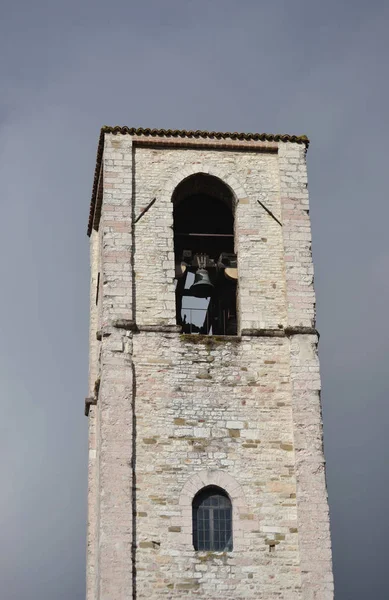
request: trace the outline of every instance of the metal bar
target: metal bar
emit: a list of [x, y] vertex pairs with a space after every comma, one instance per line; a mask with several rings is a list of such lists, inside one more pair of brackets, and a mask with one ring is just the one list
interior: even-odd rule
[[228, 234], [208, 233], [177, 233], [177, 232], [173, 235], [184, 237], [182, 236], [190, 237], [188, 236], [203, 237], [229, 237], [233, 238], [235, 234]]
[[282, 224], [277, 218], [261, 201], [257, 199], [257, 201], [268, 214], [282, 227]]
[[156, 198], [154, 198], [146, 207], [134, 220], [134, 224], [136, 224], [144, 215], [153, 205], [156, 201]]

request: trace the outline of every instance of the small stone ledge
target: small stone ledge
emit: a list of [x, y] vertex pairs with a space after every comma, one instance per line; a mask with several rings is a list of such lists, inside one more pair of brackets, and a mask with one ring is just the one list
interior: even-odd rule
[[131, 331], [135, 333], [146, 332], [173, 333], [181, 333], [181, 326], [177, 325], [166, 325], [162, 324], [150, 325], [140, 325], [136, 324], [133, 320], [122, 319], [112, 320], [112, 327], [119, 329], [123, 329], [127, 331]]
[[128, 319], [117, 319], [112, 321], [112, 327], [129, 331], [137, 331], [137, 327], [136, 323], [132, 320]]
[[231, 342], [233, 343], [237, 343], [241, 342], [241, 337], [236, 335], [234, 336], [224, 335], [226, 336], [216, 335], [188, 334], [181, 333], [180, 338], [182, 341], [194, 344], [215, 345]]
[[[138, 325], [132, 320], [122, 319], [112, 320], [111, 327], [137, 333], [144, 332], [167, 333], [178, 333], [183, 341], [199, 344], [201, 343], [212, 344], [232, 342], [237, 343], [242, 341], [242, 337], [278, 337], [276, 338], [290, 337], [296, 335], [316, 335], [319, 339], [320, 335], [316, 328], [312, 327], [298, 326], [289, 326], [284, 328], [254, 329], [243, 329], [240, 335], [212, 335], [192, 334], [182, 333], [182, 329], [180, 325], [165, 325], [161, 324], [151, 325]], [[110, 332], [106, 328], [96, 332], [96, 337], [99, 341], [104, 337], [110, 336]]]
[[241, 333], [242, 336], [257, 337], [285, 337], [285, 330], [280, 328], [281, 329], [243, 329]]
[[316, 329], [312, 327], [295, 326], [293, 327], [288, 327], [276, 329], [243, 329], [241, 333], [242, 336], [255, 337], [290, 337], [296, 335], [315, 335], [319, 337], [319, 333]]
[[96, 338], [99, 342], [100, 341], [105, 337], [109, 337], [111, 334], [111, 332], [104, 330], [100, 330], [96, 331]]
[[90, 406], [93, 405], [97, 405], [97, 398], [93, 397], [88, 397], [86, 398], [85, 399], [85, 404], [84, 415], [88, 417], [89, 415]]
[[316, 328], [312, 327], [296, 326], [292, 326], [290, 327], [286, 327], [285, 330], [285, 335], [288, 337], [295, 335], [315, 335], [319, 337], [320, 337], [320, 335]]
[[165, 325], [162, 324], [158, 325], [141, 325], [137, 326], [137, 332], [152, 332], [173, 333], [181, 333], [181, 326], [177, 325]]
[[94, 396], [85, 398], [85, 402], [84, 415], [88, 417], [89, 417], [90, 406], [93, 405], [97, 405], [98, 398], [100, 386], [100, 377], [98, 377], [95, 382], [94, 387]]

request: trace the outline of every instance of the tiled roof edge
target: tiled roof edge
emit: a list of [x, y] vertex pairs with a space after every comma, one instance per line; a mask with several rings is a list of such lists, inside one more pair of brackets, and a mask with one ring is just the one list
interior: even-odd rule
[[310, 144], [306, 135], [299, 136], [284, 134], [251, 133], [225, 132], [220, 132], [200, 130], [183, 130], [136, 128], [130, 128], [126, 126], [103, 126], [100, 133], [124, 134], [157, 137], [170, 137], [219, 139], [247, 140], [262, 141], [287, 141], [299, 143]]
[[302, 144], [309, 146], [309, 140], [307, 136], [303, 135], [300, 136], [285, 134], [249, 133], [204, 131], [205, 130], [183, 130], [136, 128], [132, 128], [125, 126], [103, 126], [100, 131], [100, 135], [98, 145], [96, 163], [90, 208], [87, 234], [90, 236], [92, 231], [98, 184], [101, 163], [104, 145], [104, 136], [106, 133], [117, 134], [123, 134], [150, 137], [184, 138], [207, 139], [214, 139], [219, 140], [224, 139], [254, 141], [292, 142]]

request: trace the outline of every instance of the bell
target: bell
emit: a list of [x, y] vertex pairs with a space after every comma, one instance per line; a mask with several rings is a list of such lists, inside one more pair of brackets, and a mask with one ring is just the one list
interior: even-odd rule
[[206, 269], [198, 269], [196, 273], [194, 282], [190, 288], [190, 294], [195, 297], [200, 298], [207, 298], [211, 296], [214, 289], [214, 285], [210, 281], [209, 275]]

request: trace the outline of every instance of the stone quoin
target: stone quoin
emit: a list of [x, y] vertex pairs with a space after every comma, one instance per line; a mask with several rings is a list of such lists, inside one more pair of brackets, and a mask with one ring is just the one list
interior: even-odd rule
[[307, 137], [302, 136], [137, 129], [124, 127], [101, 128], [88, 228], [91, 255], [89, 388], [84, 410], [89, 420], [89, 462], [87, 560], [87, 600], [150, 600], [191, 598], [241, 600], [333, 600], [333, 584], [329, 519], [322, 437], [320, 382], [306, 166]]

